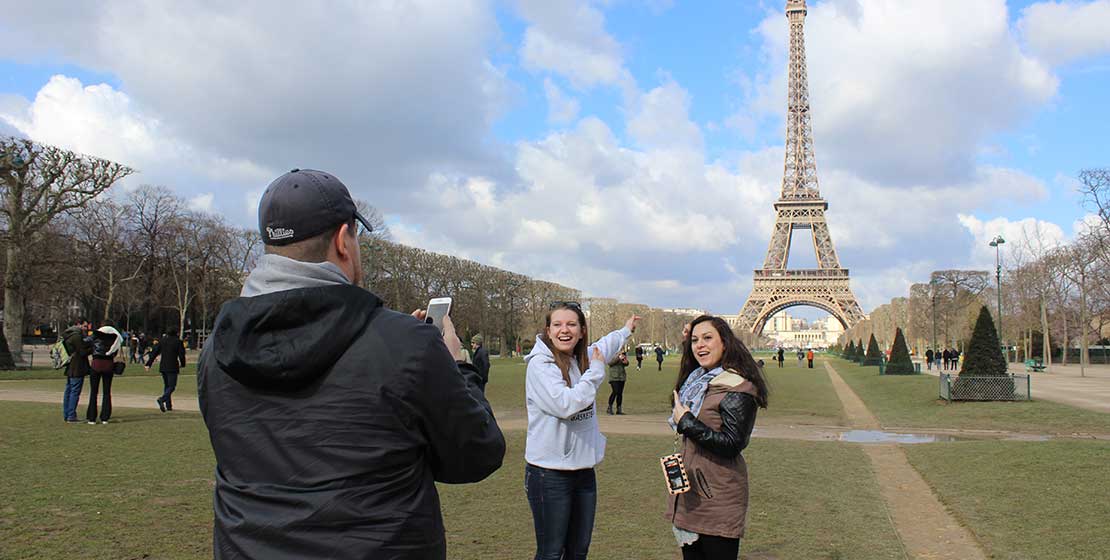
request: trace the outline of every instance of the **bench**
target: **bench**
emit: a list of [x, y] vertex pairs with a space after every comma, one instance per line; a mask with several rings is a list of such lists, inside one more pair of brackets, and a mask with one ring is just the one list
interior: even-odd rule
[[1041, 372], [1045, 371], [1045, 367], [1040, 360], [1027, 359], [1024, 363], [1026, 371]]

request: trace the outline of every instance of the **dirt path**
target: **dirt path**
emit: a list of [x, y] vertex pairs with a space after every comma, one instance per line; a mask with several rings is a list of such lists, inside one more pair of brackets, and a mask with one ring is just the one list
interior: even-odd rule
[[[986, 559], [985, 555], [969, 531], [960, 525], [941, 503], [921, 476], [909, 463], [902, 449], [897, 444], [862, 445], [870, 460], [889, 514], [898, 533], [908, 556], [919, 559], [971, 560]], [[839, 375], [833, 367], [826, 362], [825, 367], [852, 426], [859, 429], [874, 430], [881, 429], [878, 420]]]

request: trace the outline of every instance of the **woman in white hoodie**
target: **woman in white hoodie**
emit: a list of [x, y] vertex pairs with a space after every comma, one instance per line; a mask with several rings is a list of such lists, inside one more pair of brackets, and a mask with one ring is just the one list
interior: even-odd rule
[[537, 545], [535, 560], [582, 560], [587, 558], [595, 516], [597, 491], [594, 467], [603, 460], [606, 440], [600, 432], [596, 412], [596, 394], [605, 377], [605, 365], [614, 359], [640, 320], [638, 316], [631, 316], [624, 327], [603, 337], [588, 349], [586, 319], [580, 305], [574, 302], [554, 302], [546, 317], [544, 330], [538, 337], [534, 348], [526, 358], [526, 403], [528, 415], [525, 486], [534, 521]]

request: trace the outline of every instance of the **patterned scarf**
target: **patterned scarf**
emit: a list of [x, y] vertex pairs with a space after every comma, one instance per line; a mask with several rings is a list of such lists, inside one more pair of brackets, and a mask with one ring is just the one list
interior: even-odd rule
[[[679, 391], [679, 400], [689, 408], [692, 414], [696, 417], [700, 412], [707, 390], [709, 382], [723, 371], [721, 366], [708, 371], [700, 367], [691, 372]], [[668, 418], [668, 422], [672, 429], [677, 429], [677, 425], [672, 418]]]

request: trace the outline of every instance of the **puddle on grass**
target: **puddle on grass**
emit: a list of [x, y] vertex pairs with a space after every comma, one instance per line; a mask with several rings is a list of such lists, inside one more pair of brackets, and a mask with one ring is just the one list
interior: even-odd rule
[[973, 438], [963, 438], [945, 434], [925, 434], [897, 433], [874, 430], [852, 430], [840, 434], [838, 440], [853, 443], [893, 443], [908, 444], [965, 441]]

